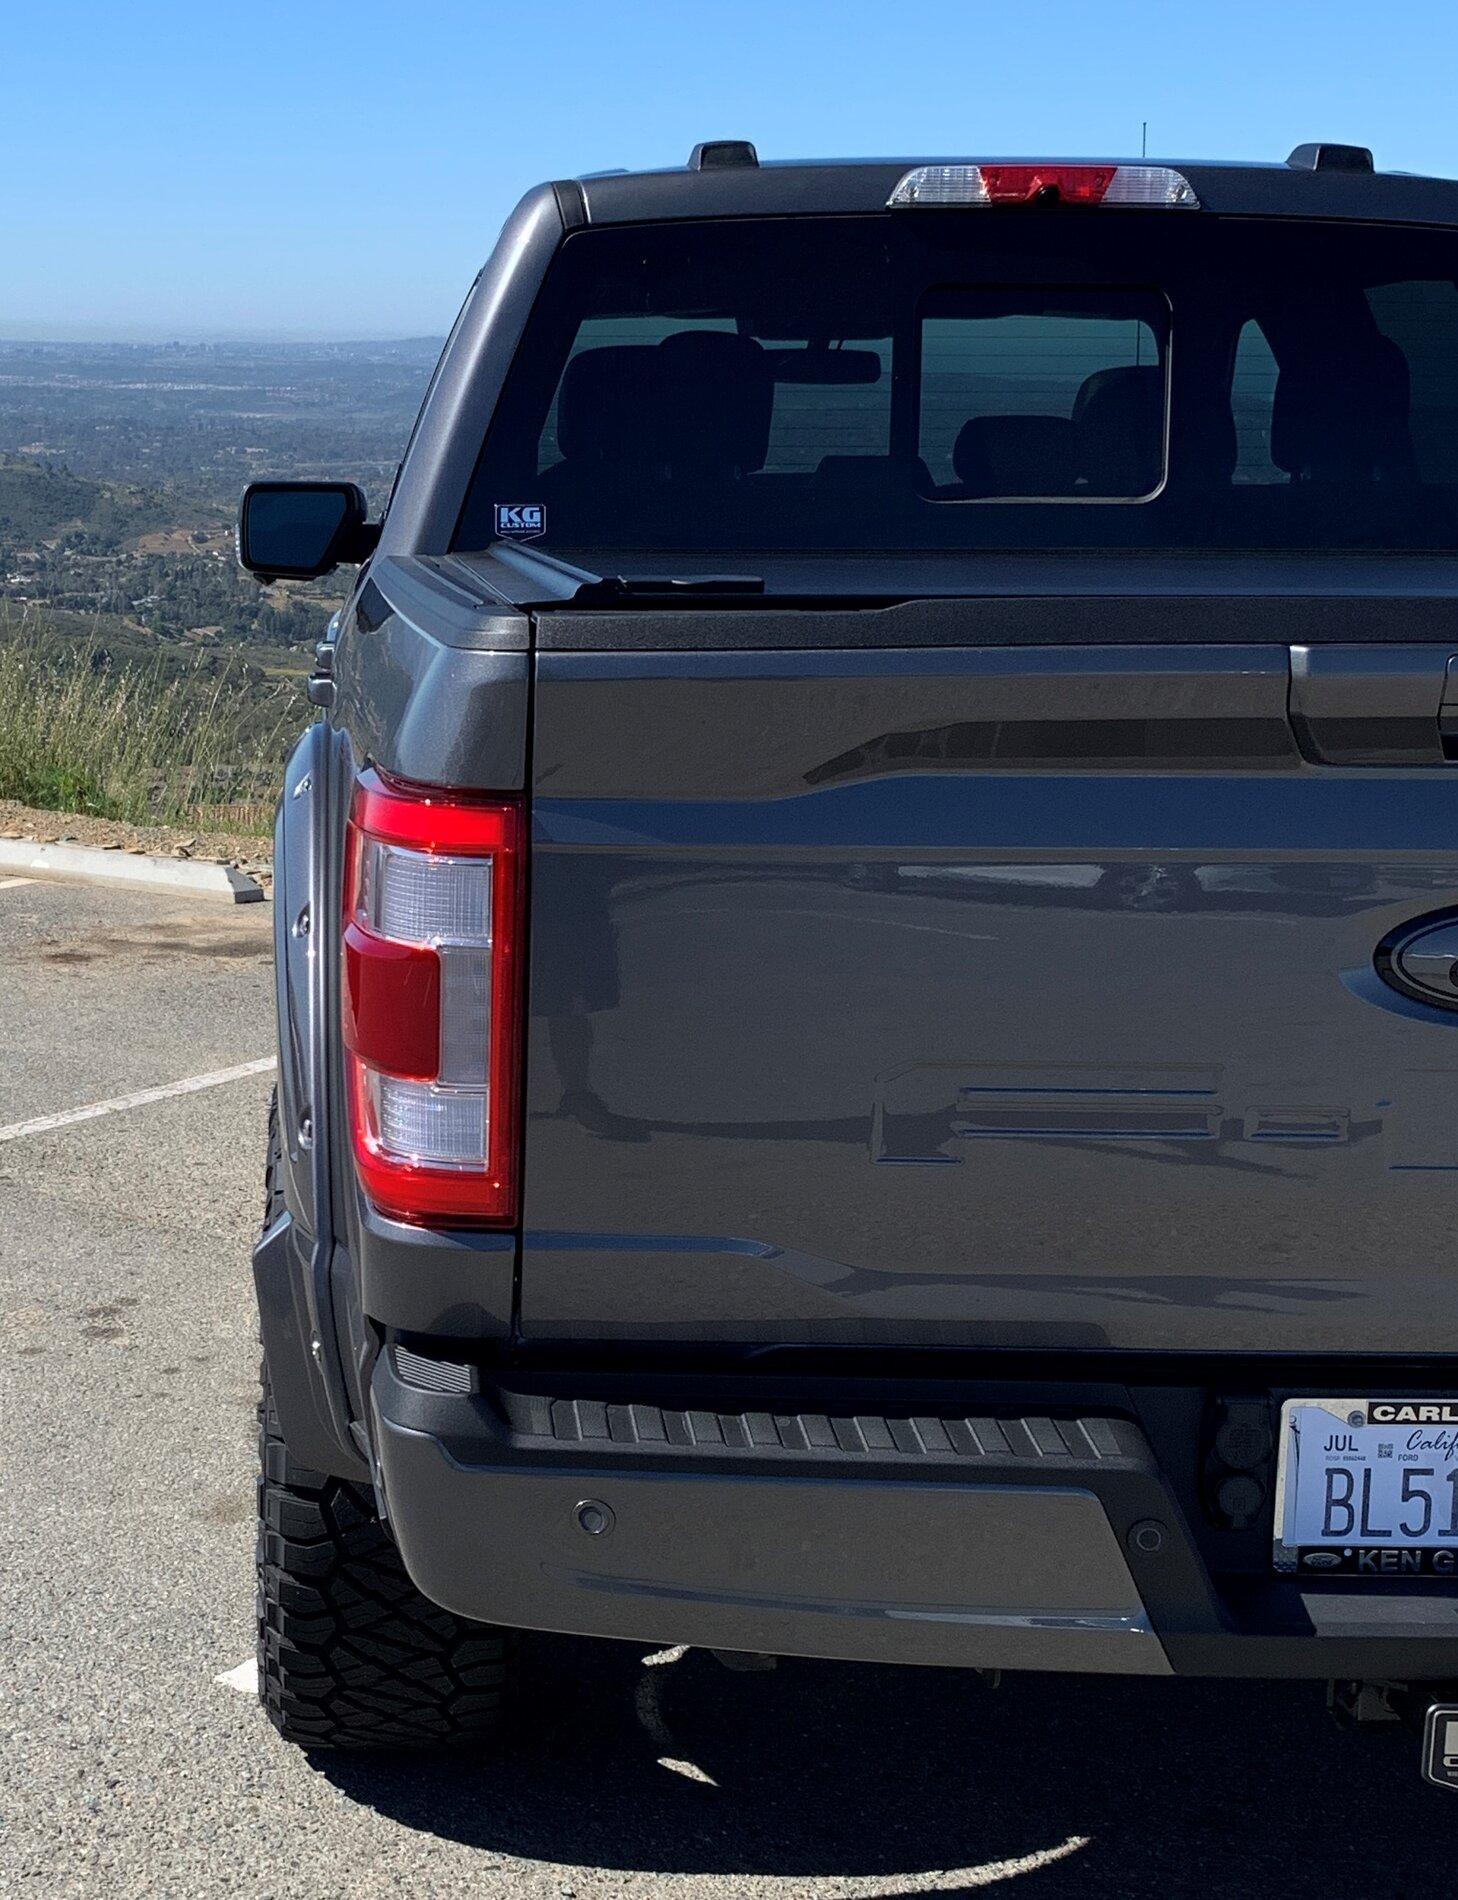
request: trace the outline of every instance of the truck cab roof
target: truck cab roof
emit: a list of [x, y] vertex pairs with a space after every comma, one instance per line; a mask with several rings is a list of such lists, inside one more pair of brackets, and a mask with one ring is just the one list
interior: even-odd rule
[[928, 154], [897, 157], [760, 161], [746, 142], [722, 141], [696, 147], [688, 165], [655, 170], [601, 172], [561, 182], [554, 187], [568, 225], [645, 222], [682, 218], [852, 214], [881, 210], [905, 174], [924, 166], [1018, 164], [1168, 166], [1187, 179], [1205, 211], [1231, 215], [1355, 220], [1445, 225], [1458, 223], [1458, 181], [1377, 170], [1365, 148], [1321, 143], [1298, 146], [1286, 162], [1243, 162], [1168, 158], [1048, 157]]
[[[758, 439], [767, 403], [762, 370], [784, 368], [802, 384], [816, 367], [755, 360], [755, 336], [779, 346], [817, 335], [882, 340], [911, 325], [910, 304], [895, 316], [893, 291], [937, 264], [941, 283], [963, 282], [969, 248], [984, 259], [996, 250], [1017, 283], [1018, 256], [1056, 236], [1066, 282], [1089, 285], [1160, 283], [1164, 303], [1140, 317], [1144, 375], [1122, 377], [1122, 401], [1154, 390], [1172, 287], [1178, 289], [1179, 323], [1197, 311], [1196, 328], [1234, 326], [1215, 354], [1186, 353], [1180, 413], [1198, 420], [1175, 437], [1178, 452], [1201, 450], [1199, 415], [1211, 405], [1186, 379], [1189, 365], [1227, 359], [1252, 312], [1213, 311], [1232, 285], [1290, 276], [1288, 245], [1270, 226], [1298, 221], [1307, 232], [1303, 286], [1321, 261], [1346, 300], [1345, 335], [1372, 328], [1348, 280], [1396, 283], [1449, 280], [1448, 235], [1458, 224], [1458, 182], [1376, 170], [1365, 148], [1327, 144], [1300, 147], [1283, 163], [908, 156], [762, 163], [744, 141], [697, 146], [688, 164], [664, 170], [591, 175], [535, 187], [516, 208], [465, 306], [431, 387], [381, 530], [381, 553], [408, 556], [480, 551], [494, 536], [489, 516], [496, 503], [525, 501], [563, 550], [657, 543], [640, 509], [627, 524], [574, 523], [571, 501], [547, 491], [584, 486], [600, 498], [636, 494], [632, 483], [589, 481], [581, 455], [566, 451], [566, 467], [537, 491], [541, 457], [502, 466], [503, 445], [525, 426], [504, 396], [509, 381], [533, 416], [534, 442], [542, 432], [572, 325], [638, 313], [632, 335], [582, 330], [597, 341], [568, 389], [568, 432], [590, 461], [595, 444], [640, 442], [675, 427], [698, 403], [718, 404], [748, 471], [767, 478], [743, 485], [738, 499], [769, 502], [784, 459], [766, 471]], [[868, 493], [878, 475], [893, 476], [887, 441], [826, 436], [814, 464], [799, 470], [812, 495], [828, 496], [833, 481], [858, 490], [862, 520], [848, 504], [834, 510], [837, 548], [900, 543]], [[1025, 392], [1007, 392], [1004, 421], [973, 427], [998, 454], [1034, 454], [1054, 454], [1054, 430], [1066, 437], [1072, 419], [1028, 425], [1018, 417], [1041, 406]], [[1045, 538], [1119, 539], [1162, 519], [1160, 505], [1151, 513], [1047, 518]], [[732, 346], [721, 337], [670, 339], [665, 357], [632, 354], [633, 341], [651, 351], [664, 339], [640, 330], [643, 311], [671, 311], [670, 328], [681, 328], [687, 311], [702, 332], [711, 303], [719, 313], [706, 328], [731, 328], [748, 340]], [[715, 523], [714, 572], [763, 572], [747, 552], [766, 538], [702, 510], [695, 520]], [[1282, 386], [1279, 452], [1288, 454], [1291, 418], [1299, 423], [1332, 376], [1315, 374], [1309, 402], [1294, 368]], [[1002, 490], [959, 491], [952, 429], [934, 460], [939, 499], [1008, 499]], [[1248, 494], [1244, 478], [1233, 501], [1247, 512], [1319, 511], [1320, 496]], [[1275, 532], [1263, 517], [1225, 536], [1243, 546], [1310, 542], [1315, 528]], [[1401, 406], [1397, 358], [1385, 359], [1358, 379], [1394, 412]], [[782, 545], [793, 526], [807, 546], [826, 543], [826, 523], [801, 523], [788, 501], [771, 538]], [[896, 411], [898, 465], [917, 471], [921, 457], [904, 405]], [[1023, 516], [966, 514], [956, 519], [986, 540], [994, 527], [1022, 533]], [[1377, 536], [1383, 546], [1427, 542], [1417, 510], [1408, 510], [1396, 529]], [[1051, 496], [1088, 487], [1085, 472], [1059, 464], [1054, 481], [1040, 462], [1040, 478]], [[730, 390], [732, 355], [759, 393], [747, 404]], [[875, 364], [863, 347], [860, 362], [884, 394], [893, 384], [888, 359]], [[917, 511], [918, 527], [950, 536], [953, 516]], [[1205, 442], [1209, 467], [1229, 459], [1229, 416], [1218, 443]], [[1194, 545], [1210, 539], [1200, 516], [1179, 533]], [[809, 309], [818, 299], [860, 300], [856, 309]], [[662, 380], [677, 363], [685, 388], [674, 395]], [[1336, 332], [1322, 319], [1322, 350], [1332, 356]], [[1287, 327], [1311, 337], [1312, 323], [1293, 314]], [[894, 270], [875, 260], [888, 245], [899, 255]], [[915, 352], [904, 334], [897, 361], [910, 365]], [[844, 381], [854, 370], [854, 349], [837, 365]], [[1107, 417], [1119, 404], [1109, 392], [1099, 411]], [[738, 534], [741, 546], [734, 559], [723, 558]], [[1390, 482], [1378, 498], [1396, 504]], [[820, 261], [808, 270], [806, 244]], [[640, 571], [639, 561], [609, 571]], [[868, 443], [882, 456], [873, 468]], [[926, 168], [932, 176], [908, 186]]]

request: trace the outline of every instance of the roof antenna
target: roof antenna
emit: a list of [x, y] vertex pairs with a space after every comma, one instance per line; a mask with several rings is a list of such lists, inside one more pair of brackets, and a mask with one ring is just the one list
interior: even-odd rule
[[1141, 158], [1147, 157], [1147, 143], [1148, 121], [1142, 121], [1141, 146]]

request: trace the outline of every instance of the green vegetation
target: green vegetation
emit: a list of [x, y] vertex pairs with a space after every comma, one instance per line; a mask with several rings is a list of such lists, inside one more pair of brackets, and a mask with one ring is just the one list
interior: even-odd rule
[[175, 823], [195, 828], [263, 835], [270, 825], [281, 760], [301, 721], [297, 694], [284, 685], [246, 696], [226, 668], [210, 677], [161, 664], [118, 667], [96, 648], [68, 648], [48, 639], [40, 622], [0, 621], [0, 795], [35, 806], [120, 819], [134, 824]]
[[286, 743], [308, 717], [299, 688], [351, 576], [263, 588], [237, 569], [231, 529], [244, 483], [258, 476], [349, 476], [382, 505], [439, 345], [419, 338], [406, 343], [314, 345], [0, 343], [0, 794], [56, 809], [236, 831], [267, 825]]
[[290, 583], [265, 590], [238, 569], [222, 514], [157, 492], [77, 476], [65, 466], [0, 452], [0, 600], [105, 619], [107, 645], [176, 647], [189, 657], [199, 646], [230, 651], [245, 646], [267, 666], [294, 648], [311, 647], [323, 636], [339, 590]]
[[154, 491], [104, 484], [77, 476], [66, 468], [19, 455], [0, 454], [0, 548], [32, 547], [71, 527], [85, 526], [97, 547], [113, 548], [126, 539], [168, 528], [175, 516], [175, 509]]
[[265, 592], [237, 569], [218, 521], [192, 505], [152, 490], [74, 475], [67, 467], [18, 454], [0, 454], [0, 795], [40, 808], [241, 833], [268, 829], [286, 739], [304, 721], [296, 687], [327, 624], [329, 605], [284, 588]]

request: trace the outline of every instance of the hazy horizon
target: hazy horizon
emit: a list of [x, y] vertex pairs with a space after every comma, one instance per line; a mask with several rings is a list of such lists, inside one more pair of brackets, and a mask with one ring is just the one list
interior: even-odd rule
[[446, 334], [446, 326], [435, 332], [366, 333], [357, 329], [334, 333], [301, 329], [215, 331], [184, 326], [115, 326], [109, 329], [101, 325], [32, 324], [0, 318], [0, 344], [36, 345], [85, 344], [129, 346], [208, 345], [264, 346], [292, 344], [303, 345], [369, 346], [418, 344], [440, 347]]

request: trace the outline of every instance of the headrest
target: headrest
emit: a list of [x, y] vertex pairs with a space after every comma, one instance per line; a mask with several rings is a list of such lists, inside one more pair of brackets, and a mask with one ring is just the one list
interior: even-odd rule
[[774, 389], [762, 348], [754, 339], [730, 332], [686, 331], [669, 335], [660, 344], [607, 347], [582, 352], [569, 361], [558, 396], [557, 435], [559, 449], [568, 461], [600, 460], [659, 475], [738, 475], [761, 468], [767, 451]]
[[1320, 354], [1279, 370], [1273, 399], [1270, 455], [1275, 465], [1297, 479], [1367, 481], [1413, 475], [1415, 468], [1410, 431], [1410, 375], [1407, 360], [1398, 344], [1381, 336], [1353, 350]]
[[600, 452], [604, 443], [617, 442], [632, 426], [634, 417], [643, 415], [652, 402], [657, 380], [657, 346], [595, 347], [570, 358], [557, 397], [557, 443], [564, 457], [578, 458]]
[[1078, 434], [1078, 470], [1092, 495], [1137, 496], [1149, 494], [1158, 484], [1163, 468], [1165, 375], [1161, 364], [1110, 368], [1093, 373], [1082, 383], [1073, 407], [1073, 421]]
[[959, 432], [953, 449], [953, 466], [959, 481], [976, 497], [1032, 497], [1071, 494], [1075, 481], [1074, 424], [1065, 417], [1036, 415], [1002, 415], [973, 418]]
[[909, 461], [899, 457], [862, 454], [831, 454], [821, 458], [815, 472], [816, 485], [849, 494], [860, 492], [873, 493], [902, 490], [909, 494], [924, 493], [932, 486], [930, 471], [919, 457]]

